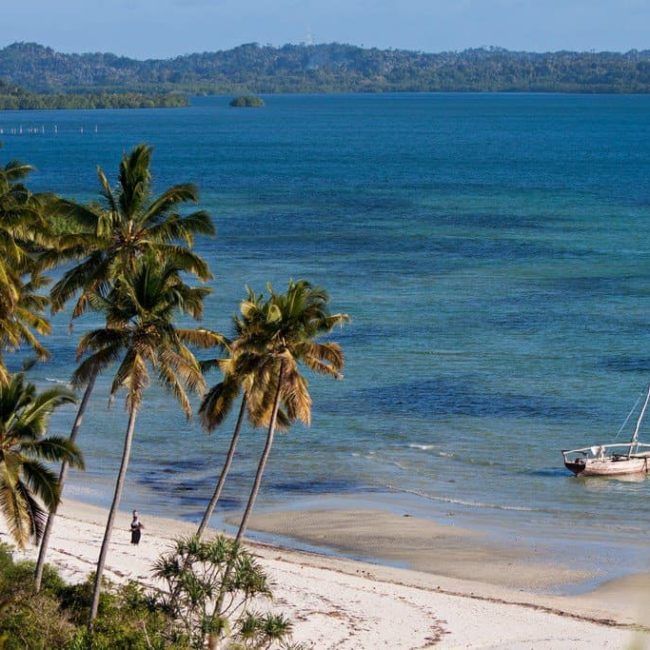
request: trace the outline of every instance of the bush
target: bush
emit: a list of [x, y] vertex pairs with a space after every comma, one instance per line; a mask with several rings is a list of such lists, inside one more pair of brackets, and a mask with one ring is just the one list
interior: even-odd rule
[[90, 576], [83, 584], [67, 586], [60, 594], [61, 608], [77, 627], [76, 634], [66, 650], [112, 650], [116, 648], [139, 650], [187, 649], [189, 647], [184, 636], [176, 632], [174, 622], [169, 616], [144, 590], [140, 585], [132, 581], [118, 586], [107, 582], [100, 598], [98, 614], [91, 634], [87, 628], [94, 577]]
[[99, 611], [92, 634], [87, 631], [87, 624], [92, 592], [92, 575], [86, 582], [76, 585], [68, 585], [50, 565], [45, 568], [41, 592], [37, 594], [33, 589], [34, 562], [14, 562], [9, 547], [3, 544], [0, 548], [0, 646], [3, 650], [113, 650], [118, 649], [139, 650], [188, 649], [186, 638], [176, 632], [173, 619], [143, 591], [142, 587], [133, 582], [120, 586], [108, 584], [105, 592], [101, 594]]
[[34, 591], [34, 562], [13, 561], [10, 547], [0, 543], [0, 650], [180, 650], [203, 649], [208, 643], [223, 642], [228, 649], [299, 648], [289, 645], [292, 623], [282, 615], [270, 613], [260, 614], [249, 611], [248, 606], [255, 600], [272, 598], [266, 575], [251, 554], [229, 539], [221, 536], [205, 543], [193, 538], [177, 540], [173, 551], [161, 556], [154, 566], [153, 574], [163, 581], [166, 588], [158, 593], [149, 593], [134, 581], [119, 586], [107, 582], [100, 598], [98, 614], [91, 633], [87, 628], [94, 576], [90, 576], [84, 583], [72, 585], [66, 583], [54, 568], [46, 565], [40, 594]]
[[33, 587], [34, 564], [30, 562], [22, 562], [14, 563], [8, 546], [3, 544], [0, 548], [0, 637], [2, 641], [0, 647], [4, 650], [48, 650], [52, 648], [65, 648], [72, 640], [76, 631], [74, 625], [61, 609], [56, 592], [65, 584], [57, 572], [49, 567], [44, 575], [42, 592], [35, 594]]
[[253, 601], [272, 598], [267, 576], [252, 554], [235, 542], [221, 535], [209, 541], [201, 541], [195, 537], [176, 540], [174, 549], [160, 557], [154, 566], [153, 575], [166, 584], [158, 600], [185, 631], [192, 648], [214, 647], [227, 640], [232, 648], [268, 648], [282, 646], [291, 635], [291, 624], [284, 616], [271, 614], [259, 615], [250, 612], [249, 608]]

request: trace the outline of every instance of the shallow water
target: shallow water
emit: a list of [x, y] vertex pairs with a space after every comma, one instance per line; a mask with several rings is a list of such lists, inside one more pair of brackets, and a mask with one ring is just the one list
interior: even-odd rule
[[[122, 152], [142, 140], [155, 145], [154, 171], [159, 188], [180, 181], [196, 181], [219, 229], [218, 239], [199, 243], [216, 274], [204, 324], [224, 331], [247, 283], [260, 291], [268, 280], [281, 287], [290, 278], [305, 277], [330, 289], [334, 309], [351, 313], [353, 324], [336, 334], [348, 356], [344, 382], [313, 380], [314, 414], [312, 428], [297, 427], [277, 440], [260, 504], [282, 506], [319, 494], [368, 494], [404, 491], [432, 516], [453, 514], [461, 520], [534, 539], [573, 536], [586, 528], [597, 541], [644, 543], [650, 528], [650, 481], [576, 480], [563, 470], [559, 449], [611, 440], [649, 378], [650, 356], [647, 315], [650, 307], [650, 96], [418, 95], [272, 96], [262, 110], [233, 110], [224, 98], [197, 98], [191, 108], [178, 110], [0, 113], [2, 159], [21, 158], [38, 166], [31, 186], [85, 199], [96, 193], [95, 164], [113, 173]], [[211, 488], [231, 424], [209, 437], [185, 421], [170, 398], [152, 386], [140, 417], [124, 506], [196, 519]], [[72, 478], [73, 495], [108, 504], [126, 418], [120, 402], [107, 411], [107, 376], [99, 383], [81, 439], [89, 470]], [[64, 314], [48, 342], [54, 359], [33, 372], [40, 381], [67, 380], [74, 366], [75, 335], [94, 324], [82, 321], [70, 336]], [[234, 509], [242, 505], [262, 442], [262, 432], [247, 431], [223, 504]], [[71, 416], [57, 415], [56, 427], [67, 430]], [[46, 133], [28, 134], [26, 129], [43, 125]], [[9, 134], [22, 125], [23, 135]]]

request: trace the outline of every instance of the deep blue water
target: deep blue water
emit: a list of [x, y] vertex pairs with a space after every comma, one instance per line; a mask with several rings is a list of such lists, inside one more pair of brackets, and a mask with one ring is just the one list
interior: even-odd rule
[[[83, 199], [96, 194], [95, 165], [114, 175], [121, 153], [143, 140], [155, 145], [154, 171], [158, 188], [180, 181], [196, 182], [220, 232], [216, 240], [199, 242], [216, 275], [204, 324], [225, 331], [247, 283], [261, 291], [268, 280], [281, 287], [290, 278], [306, 278], [329, 289], [334, 309], [350, 313], [353, 323], [336, 335], [348, 355], [344, 382], [311, 381], [314, 409], [312, 428], [297, 427], [277, 440], [260, 504], [285, 506], [318, 494], [371, 494], [374, 502], [395, 488], [416, 498], [423, 513], [444, 514], [528, 536], [562, 534], [587, 523], [601, 539], [643, 542], [650, 530], [650, 482], [576, 480], [563, 471], [559, 449], [610, 440], [650, 378], [650, 96], [496, 95], [271, 96], [262, 110], [232, 110], [224, 98], [200, 98], [187, 110], [0, 113], [4, 160], [16, 157], [37, 165], [31, 187]], [[232, 423], [210, 437], [185, 422], [170, 398], [152, 386], [140, 418], [124, 506], [195, 518], [208, 496]], [[89, 470], [73, 477], [73, 494], [108, 504], [126, 419], [121, 403], [107, 411], [107, 376], [100, 383], [81, 439]], [[76, 335], [93, 324], [85, 320], [69, 335], [66, 315], [56, 318], [56, 333], [47, 341], [54, 359], [34, 372], [39, 380], [67, 380], [73, 368]], [[248, 430], [225, 497], [229, 509], [242, 505], [263, 435]], [[55, 427], [68, 428], [71, 413], [56, 417]], [[45, 133], [28, 134], [26, 129], [44, 126]]]

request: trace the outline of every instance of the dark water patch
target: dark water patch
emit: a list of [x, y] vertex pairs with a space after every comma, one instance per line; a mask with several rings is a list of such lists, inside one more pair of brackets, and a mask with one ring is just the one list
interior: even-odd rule
[[492, 259], [496, 258], [500, 260], [528, 258], [532, 257], [537, 258], [552, 257], [556, 255], [557, 249], [551, 246], [533, 241], [503, 238], [473, 237], [418, 237], [408, 242], [409, 249], [416, 253], [424, 251], [431, 254], [443, 254], [475, 259]]
[[612, 355], [603, 357], [597, 365], [604, 369], [616, 372], [627, 373], [647, 373], [650, 369], [650, 357], [646, 356], [630, 355]]
[[[142, 472], [135, 479], [137, 483], [151, 490], [157, 495], [163, 495], [170, 500], [179, 504], [200, 506], [205, 507], [212, 495], [215, 485], [215, 480], [204, 478], [199, 479], [188, 476], [183, 477], [181, 481], [168, 479], [168, 472], [163, 470], [159, 473], [153, 472]], [[230, 494], [234, 477], [231, 477], [231, 486], [227, 487], [227, 492], [222, 495], [219, 501], [219, 507], [228, 510], [240, 509], [245, 499]]]
[[554, 230], [566, 223], [566, 219], [550, 215], [538, 214], [533, 217], [527, 216], [519, 216], [515, 214], [509, 214], [485, 212], [474, 212], [466, 213], [461, 212], [445, 214], [435, 214], [433, 220], [436, 224], [454, 226], [470, 227], [499, 230], [515, 230], [538, 231]]
[[541, 285], [557, 290], [562, 294], [581, 297], [590, 296], [617, 296], [615, 295], [650, 297], [648, 286], [650, 279], [650, 274], [622, 274], [620, 275], [612, 275], [569, 277], [541, 280]]
[[265, 484], [265, 488], [274, 493], [293, 494], [309, 494], [344, 493], [355, 492], [361, 489], [367, 490], [367, 487], [354, 480], [338, 479], [316, 478], [312, 480], [272, 480]]
[[573, 476], [569, 471], [562, 467], [558, 467], [554, 468], [542, 468], [535, 470], [527, 470], [525, 473], [532, 476], [546, 477], [557, 478], [564, 478]]
[[211, 462], [204, 457], [196, 457], [189, 459], [182, 459], [182, 457], [172, 461], [170, 460], [160, 460], [159, 463], [154, 470], [151, 470], [152, 473], [177, 474], [183, 472], [200, 470], [212, 464]]
[[520, 394], [512, 392], [488, 392], [484, 388], [466, 379], [431, 378], [418, 381], [408, 382], [365, 390], [352, 391], [348, 394], [349, 408], [361, 404], [375, 414], [390, 416], [400, 415], [426, 418], [431, 417], [465, 416], [474, 417], [568, 420], [575, 420], [587, 417], [594, 419], [594, 411], [582, 408], [574, 402], [546, 396]]
[[549, 318], [547, 312], [543, 312], [541, 310], [537, 312], [520, 310], [506, 313], [492, 313], [487, 315], [483, 315], [480, 319], [484, 325], [488, 324], [504, 331], [513, 332], [519, 334], [535, 334], [543, 330], [548, 323]]

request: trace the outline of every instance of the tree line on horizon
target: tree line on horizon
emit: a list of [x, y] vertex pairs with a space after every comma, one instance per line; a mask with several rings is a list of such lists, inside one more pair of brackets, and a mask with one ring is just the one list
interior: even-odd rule
[[[33, 194], [24, 182], [33, 168], [13, 160], [0, 168], [0, 511], [12, 539], [22, 549], [29, 543], [41, 544], [34, 572], [34, 593], [39, 594], [45, 577], [48, 546], [69, 466], [83, 468], [82, 446], [78, 440], [98, 375], [111, 374], [110, 396], [125, 395], [126, 417], [122, 456], [88, 604], [90, 631], [99, 611], [105, 563], [127, 473], [139, 412], [146, 407], [147, 388], [154, 380], [171, 394], [188, 419], [192, 416], [191, 394], [201, 396], [200, 419], [207, 432], [221, 426], [232, 411], [237, 411], [234, 433], [195, 537], [181, 554], [219, 556], [220, 591], [209, 593], [215, 604], [210, 625], [222, 624], [225, 600], [239, 566], [240, 546], [256, 501], [277, 428], [289, 428], [296, 420], [310, 424], [312, 401], [304, 369], [340, 380], [344, 361], [342, 348], [331, 339], [319, 340], [349, 319], [346, 314], [330, 313], [328, 292], [304, 280], [290, 281], [284, 293], [268, 285], [264, 294], [248, 289], [232, 322], [232, 332], [224, 334], [202, 326], [186, 326], [186, 319], [200, 321], [212, 274], [207, 262], [193, 250], [196, 236], [215, 236], [211, 214], [191, 207], [200, 200], [197, 187], [182, 182], [156, 195], [152, 192], [151, 147], [140, 144], [121, 158], [116, 185], [98, 168], [99, 198], [85, 205], [53, 194]], [[253, 429], [266, 429], [265, 442], [234, 543], [214, 541], [210, 551], [200, 545], [220, 496], [246, 419]], [[21, 370], [10, 368], [19, 361], [11, 352], [31, 349], [35, 361], [46, 363], [50, 355], [42, 341], [51, 331], [48, 315], [66, 309], [73, 321], [93, 312], [103, 324], [81, 335], [77, 343], [77, 365], [68, 388], [56, 387], [41, 391], [29, 381], [29, 364]], [[48, 419], [57, 408], [72, 403], [78, 404], [68, 437], [47, 434]], [[182, 584], [189, 560], [172, 560]], [[206, 374], [217, 370], [220, 380], [209, 389]], [[62, 269], [59, 279], [46, 291], [51, 271]], [[50, 464], [61, 463], [58, 475]]]
[[246, 44], [227, 50], [189, 54], [167, 59], [138, 60], [106, 53], [64, 54], [35, 43], [14, 43], [0, 50], [0, 79], [23, 86], [30, 92], [61, 93], [124, 92], [145, 93], [165, 93], [175, 91], [191, 94], [245, 93], [440, 91], [513, 92], [650, 93], [650, 50], [619, 52], [518, 52], [495, 48], [478, 48], [455, 52], [430, 53], [392, 49], [365, 48], [337, 43], [310, 45], [261, 46], [255, 43]]
[[66, 109], [115, 109], [138, 108], [177, 108], [189, 105], [189, 101], [186, 95], [176, 92], [154, 93], [121, 92], [61, 93], [30, 92], [19, 86], [9, 84], [0, 80], [0, 110], [43, 110]]

